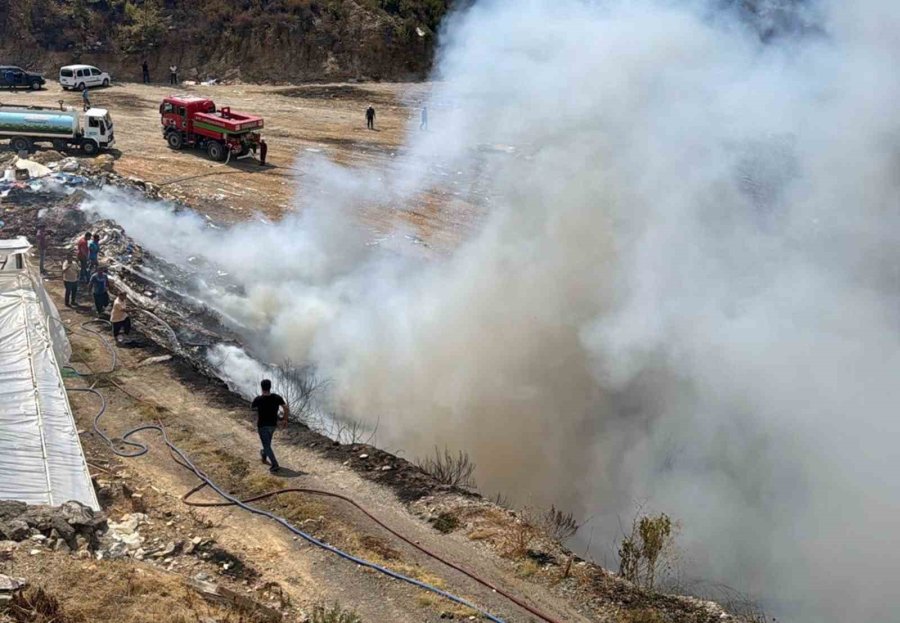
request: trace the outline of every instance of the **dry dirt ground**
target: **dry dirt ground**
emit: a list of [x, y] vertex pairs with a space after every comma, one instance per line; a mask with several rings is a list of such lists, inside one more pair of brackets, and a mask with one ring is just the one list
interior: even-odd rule
[[[420, 105], [428, 95], [430, 84], [347, 84], [286, 86], [236, 85], [175, 87], [127, 83], [91, 91], [92, 105], [109, 109], [115, 123], [117, 172], [162, 185], [168, 193], [218, 221], [231, 222], [249, 219], [257, 212], [276, 219], [295, 206], [296, 191], [311, 190], [303, 170], [308, 160], [323, 157], [346, 166], [384, 171], [389, 176], [392, 163], [401, 154], [408, 132], [419, 132]], [[217, 105], [263, 116], [266, 126], [264, 135], [269, 146], [267, 162], [273, 166], [261, 167], [252, 159], [217, 164], [197, 150], [171, 151], [162, 138], [158, 107], [163, 98], [174, 93], [186, 93], [213, 98]], [[400, 225], [438, 250], [451, 248], [469, 229], [479, 210], [471, 196], [454, 177], [458, 172], [435, 172], [436, 186], [406, 206], [374, 204], [360, 207], [360, 217], [375, 237], [394, 230]], [[0, 93], [3, 104], [57, 106], [60, 99], [72, 106], [81, 107], [81, 95], [48, 82], [47, 89], [35, 92]], [[376, 130], [367, 130], [363, 113], [370, 103], [377, 109]], [[442, 109], [429, 111], [431, 125], [441, 122]]]

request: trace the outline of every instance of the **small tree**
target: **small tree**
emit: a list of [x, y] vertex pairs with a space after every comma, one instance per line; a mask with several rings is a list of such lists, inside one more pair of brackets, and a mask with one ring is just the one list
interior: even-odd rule
[[624, 537], [619, 547], [620, 573], [626, 580], [649, 590], [653, 589], [660, 573], [670, 568], [674, 549], [674, 542], [677, 526], [668, 515], [662, 513], [656, 516], [644, 516], [636, 517], [632, 524], [631, 533]]

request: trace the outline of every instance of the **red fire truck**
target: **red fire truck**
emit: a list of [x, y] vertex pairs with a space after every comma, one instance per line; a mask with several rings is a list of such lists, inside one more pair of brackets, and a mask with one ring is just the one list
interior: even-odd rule
[[260, 140], [260, 131], [264, 126], [264, 120], [259, 117], [233, 111], [228, 107], [217, 109], [215, 103], [210, 99], [191, 96], [171, 96], [164, 99], [160, 106], [161, 121], [163, 128], [163, 136], [172, 149], [179, 150], [186, 146], [192, 146], [206, 151], [210, 159], [217, 161], [224, 161], [231, 155], [238, 157], [248, 154], [252, 149], [255, 153]]

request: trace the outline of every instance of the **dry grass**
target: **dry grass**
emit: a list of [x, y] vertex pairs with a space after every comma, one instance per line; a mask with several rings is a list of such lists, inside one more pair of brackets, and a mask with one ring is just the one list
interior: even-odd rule
[[617, 623], [667, 623], [667, 619], [662, 616], [658, 611], [647, 608], [627, 611], [618, 615]]
[[362, 619], [353, 611], [343, 608], [339, 603], [335, 603], [330, 606], [319, 604], [314, 606], [311, 618], [311, 623], [362, 623]]
[[150, 567], [136, 566], [132, 563], [121, 561], [77, 561], [67, 556], [65, 564], [57, 564], [48, 556], [34, 573], [38, 586], [30, 587], [19, 597], [11, 618], [18, 623], [94, 623], [102, 621], [114, 621], [118, 623], [195, 623], [206, 616], [223, 623], [253, 623], [255, 618], [249, 613], [219, 605], [209, 604], [193, 591], [184, 585], [179, 577]]

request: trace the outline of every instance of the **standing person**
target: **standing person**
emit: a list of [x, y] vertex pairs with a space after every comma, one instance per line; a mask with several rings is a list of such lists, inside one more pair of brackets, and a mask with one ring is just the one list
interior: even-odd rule
[[83, 110], [86, 111], [91, 108], [91, 104], [89, 95], [89, 91], [86, 85], [82, 92], [83, 106]]
[[36, 239], [39, 255], [39, 269], [41, 274], [45, 274], [45, 257], [48, 244], [47, 237], [47, 231], [43, 225], [39, 225], [37, 229]]
[[88, 245], [88, 257], [89, 269], [92, 273], [96, 269], [99, 264], [99, 257], [100, 247], [99, 236], [98, 234], [94, 234], [92, 239]]
[[259, 158], [260, 166], [265, 166], [266, 162], [267, 152], [267, 144], [264, 139], [261, 139], [259, 143]]
[[109, 304], [108, 285], [108, 277], [106, 271], [106, 267], [100, 266], [97, 270], [91, 277], [89, 283], [93, 295], [95, 306], [98, 316], [102, 316], [105, 309]]
[[80, 281], [83, 283], [87, 283], [90, 274], [88, 271], [88, 263], [89, 253], [88, 244], [91, 239], [91, 232], [86, 232], [83, 237], [77, 243], [76, 248], [77, 258], [80, 264]]
[[427, 106], [423, 106], [421, 113], [420, 130], [427, 130], [428, 126], [428, 111]]
[[149, 65], [146, 59], [142, 63], [142, 79], [144, 84], [148, 84], [150, 81]]
[[169, 67], [170, 71], [170, 85], [178, 85], [177, 73], [177, 69], [178, 71], [177, 65], [173, 64]]
[[263, 379], [260, 384], [262, 393], [253, 400], [251, 408], [257, 412], [258, 418], [258, 432], [262, 446], [260, 456], [263, 463], [269, 463], [271, 467], [269, 471], [273, 473], [278, 472], [280, 468], [271, 446], [273, 436], [277, 428], [279, 417], [279, 408], [282, 408], [284, 413], [283, 418], [286, 424], [290, 415], [288, 405], [280, 395], [271, 393], [271, 380]]
[[114, 340], [118, 343], [118, 337], [121, 332], [126, 336], [130, 335], [131, 325], [131, 320], [126, 308], [127, 300], [125, 293], [119, 293], [116, 298], [113, 304], [110, 319], [112, 323], [113, 334]]
[[74, 307], [77, 305], [76, 300], [80, 275], [80, 267], [74, 256], [71, 253], [63, 263], [62, 270], [62, 274], [65, 290], [64, 302], [67, 307]]
[[374, 108], [371, 104], [367, 109], [365, 114], [367, 123], [367, 128], [374, 130], [374, 125], [376, 113]]
[[15, 82], [15, 76], [11, 70], [5, 71], [5, 78], [7, 83], [11, 88], [14, 93], [17, 89]]

